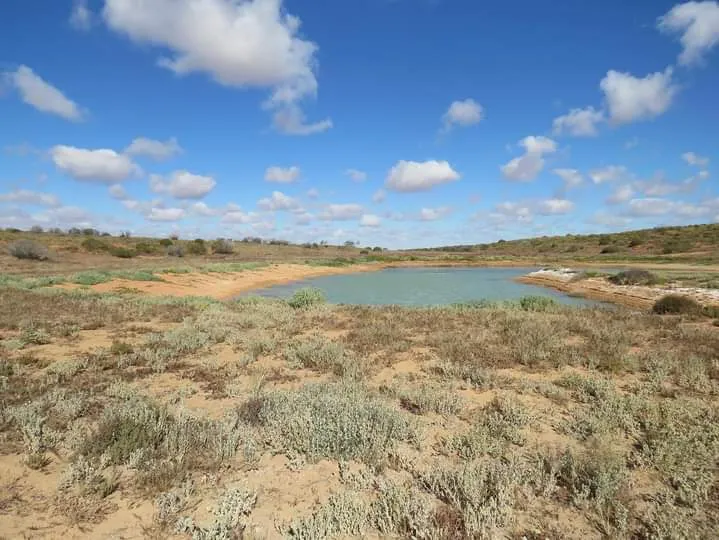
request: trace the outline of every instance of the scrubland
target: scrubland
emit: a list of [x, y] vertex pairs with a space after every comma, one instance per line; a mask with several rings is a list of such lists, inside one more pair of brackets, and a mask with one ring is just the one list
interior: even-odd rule
[[569, 308], [531, 297], [512, 304], [471, 304], [432, 308], [363, 307], [326, 305], [317, 291], [301, 291], [288, 301], [248, 298], [228, 302], [196, 297], [172, 298], [34, 287], [15, 281], [0, 289], [0, 535], [9, 538], [426, 538], [715, 538], [719, 525], [719, 329], [701, 315], [663, 315], [620, 308]]

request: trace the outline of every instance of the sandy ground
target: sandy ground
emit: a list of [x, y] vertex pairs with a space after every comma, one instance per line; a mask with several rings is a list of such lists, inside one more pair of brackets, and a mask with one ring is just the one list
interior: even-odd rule
[[531, 273], [516, 280], [520, 282], [548, 287], [570, 294], [584, 297], [595, 300], [615, 303], [636, 308], [650, 308], [658, 299], [667, 294], [679, 294], [693, 298], [703, 305], [719, 305], [719, 292], [715, 289], [706, 289], [690, 287], [673, 287], [669, 286], [655, 287], [632, 285], [615, 285], [602, 278], [590, 278], [577, 281], [571, 281], [576, 274], [569, 269], [544, 270]]
[[221, 273], [157, 274], [164, 281], [135, 281], [120, 279], [95, 285], [90, 288], [99, 292], [111, 292], [131, 289], [131, 290], [155, 296], [178, 296], [193, 295], [206, 296], [219, 299], [227, 299], [247, 291], [320, 276], [365, 271], [381, 270], [383, 266], [378, 264], [356, 265], [345, 267], [316, 267], [298, 264], [274, 264], [260, 269], [239, 272]]

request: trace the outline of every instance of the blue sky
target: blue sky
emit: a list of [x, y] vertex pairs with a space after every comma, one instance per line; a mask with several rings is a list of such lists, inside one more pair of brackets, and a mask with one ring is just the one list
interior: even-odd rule
[[660, 225], [719, 222], [719, 185], [712, 169], [719, 158], [719, 2], [570, 2], [438, 0], [60, 0], [25, 0], [4, 3], [0, 28], [0, 226], [90, 227], [143, 234], [241, 238], [247, 236], [404, 247], [483, 242], [541, 235], [613, 231]]

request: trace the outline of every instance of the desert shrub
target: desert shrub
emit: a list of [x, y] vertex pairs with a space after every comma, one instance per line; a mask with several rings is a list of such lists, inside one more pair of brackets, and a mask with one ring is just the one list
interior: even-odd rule
[[112, 247], [110, 250], [110, 254], [116, 257], [121, 258], [134, 258], [137, 254], [135, 251], [125, 247]]
[[183, 247], [179, 245], [169, 245], [167, 248], [166, 252], [168, 256], [177, 257], [184, 257], [185, 253], [185, 251]]
[[34, 241], [28, 240], [19, 240], [12, 243], [8, 246], [8, 251], [10, 255], [18, 259], [33, 260], [46, 260], [48, 257], [48, 249], [43, 245]]
[[702, 313], [702, 308], [700, 304], [691, 298], [685, 296], [673, 294], [664, 296], [655, 302], [652, 309], [655, 314], [679, 314], [696, 315]]
[[207, 247], [205, 241], [201, 239], [196, 239], [187, 243], [186, 246], [187, 253], [191, 255], [205, 255], [207, 252]]
[[152, 254], [157, 252], [158, 248], [156, 245], [149, 242], [138, 242], [134, 248], [137, 253], [144, 254]]
[[628, 245], [630, 248], [637, 247], [644, 244], [644, 240], [642, 238], [638, 237], [634, 237], [632, 238], [631, 238]]
[[340, 376], [358, 379], [364, 375], [364, 366], [361, 361], [353, 356], [341, 344], [319, 336], [314, 336], [309, 340], [290, 344], [285, 352], [285, 358], [290, 362], [298, 366], [336, 374]]
[[272, 441], [285, 451], [291, 453], [300, 452], [312, 460], [327, 458], [361, 461], [369, 465], [379, 465], [383, 463], [396, 442], [414, 439], [414, 430], [405, 416], [369, 394], [364, 387], [352, 382], [329, 384], [311, 384], [291, 392], [274, 392], [263, 398], [256, 416], [259, 423], [264, 426]]
[[292, 307], [297, 309], [300, 308], [307, 308], [315, 305], [324, 303], [326, 299], [324, 292], [318, 288], [306, 287], [297, 290], [287, 302]]
[[399, 399], [401, 406], [405, 409], [416, 414], [425, 414], [429, 412], [444, 415], [452, 415], [458, 413], [462, 408], [463, 404], [462, 400], [455, 392], [424, 383], [417, 386], [413, 386], [405, 388], [394, 387], [392, 393], [396, 395]]
[[212, 252], [220, 254], [232, 254], [234, 251], [234, 249], [232, 241], [227, 239], [217, 238], [212, 244]]
[[82, 248], [89, 252], [105, 252], [110, 250], [111, 246], [102, 240], [94, 237], [86, 237], [81, 243]]
[[621, 250], [619, 246], [613, 245], [607, 245], [601, 249], [600, 253], [603, 254], [610, 254], [619, 253]]
[[531, 295], [522, 297], [519, 301], [520, 308], [525, 311], [542, 312], [552, 310], [558, 307], [557, 302], [552, 298], [545, 296], [533, 296]]
[[199, 526], [190, 518], [181, 518], [178, 522], [176, 528], [178, 532], [190, 533], [193, 540], [228, 540], [236, 538], [244, 538], [243, 531], [248, 526], [247, 517], [252, 510], [257, 500], [256, 492], [241, 488], [232, 488], [221, 497], [216, 508], [212, 510], [213, 521], [205, 526]]
[[660, 279], [654, 274], [646, 270], [638, 269], [632, 269], [620, 272], [609, 277], [608, 280], [612, 283], [618, 285], [654, 285], [660, 283]]
[[159, 245], [164, 247], [168, 247], [173, 245], [173, 241], [170, 239], [166, 238], [158, 240]]
[[672, 239], [664, 243], [662, 247], [662, 253], [667, 254], [680, 253], [690, 251], [693, 247], [693, 243], [686, 240]]

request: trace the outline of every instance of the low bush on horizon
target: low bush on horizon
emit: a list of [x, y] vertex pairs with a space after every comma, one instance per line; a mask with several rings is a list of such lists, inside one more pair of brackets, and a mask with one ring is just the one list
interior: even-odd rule
[[655, 285], [661, 283], [662, 280], [655, 274], [649, 271], [641, 269], [629, 269], [631, 270], [622, 271], [609, 277], [608, 280], [612, 283], [618, 285]]
[[222, 254], [232, 254], [234, 251], [234, 247], [232, 241], [227, 239], [219, 238], [212, 242], [212, 249], [213, 253]]

